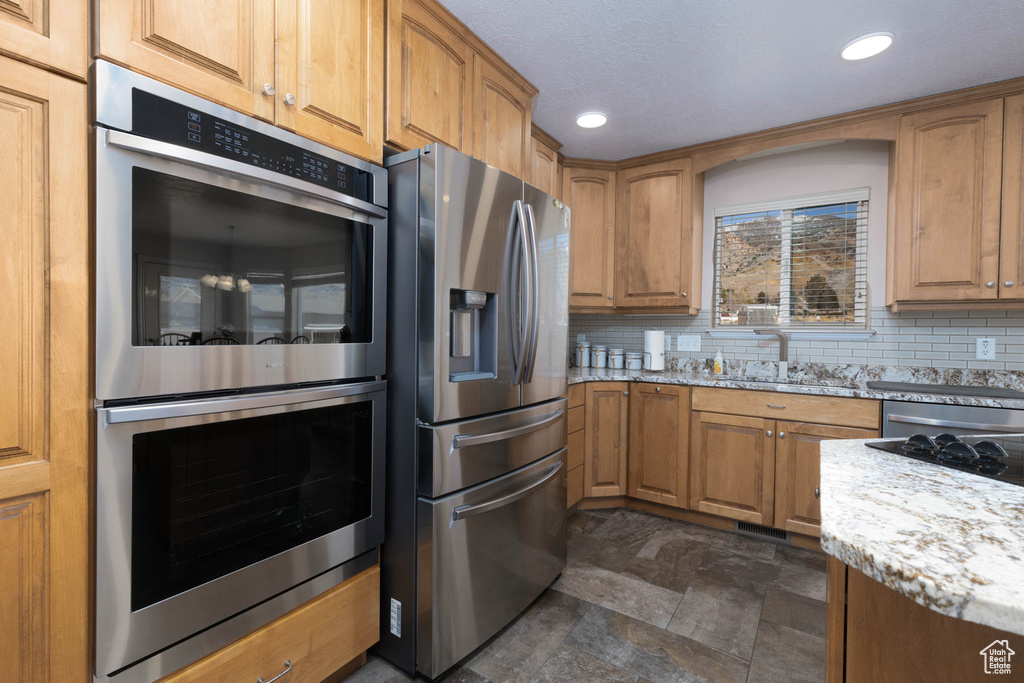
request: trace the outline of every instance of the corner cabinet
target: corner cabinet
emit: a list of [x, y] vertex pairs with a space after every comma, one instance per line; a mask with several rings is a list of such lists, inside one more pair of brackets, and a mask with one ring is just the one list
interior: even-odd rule
[[679, 313], [699, 309], [702, 235], [703, 190], [694, 180], [692, 158], [686, 158], [620, 170], [617, 180], [616, 254], [615, 277], [615, 306], [621, 308], [673, 308]]
[[340, 0], [325, 4], [310, 0], [246, 1], [236, 0], [157, 2], [153, 0], [104, 0], [98, 4], [96, 55], [123, 65], [239, 111], [272, 122], [333, 147], [373, 161], [383, 159], [383, 103], [379, 87], [383, 80], [384, 0]]
[[678, 508], [687, 508], [690, 391], [689, 387], [646, 383], [633, 383], [629, 403], [628, 496]]
[[615, 173], [613, 163], [605, 166], [564, 166], [562, 200], [569, 206], [571, 213], [569, 295], [569, 308], [607, 310], [614, 307], [615, 219]]
[[626, 452], [628, 447], [629, 393], [630, 384], [626, 382], [592, 382], [586, 384], [585, 407], [584, 497], [608, 497], [625, 495], [627, 490]]

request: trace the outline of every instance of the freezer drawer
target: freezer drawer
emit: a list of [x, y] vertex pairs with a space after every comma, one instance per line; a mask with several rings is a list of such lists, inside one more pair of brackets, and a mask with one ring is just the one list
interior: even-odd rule
[[462, 421], [434, 427], [419, 426], [419, 471], [418, 494], [435, 498], [506, 474], [566, 446], [567, 440], [567, 400], [558, 400], [489, 417]]
[[534, 464], [500, 478], [438, 501], [422, 498], [418, 501], [417, 561], [418, 565], [418, 616], [417, 667], [421, 674], [434, 679], [499, 631], [546, 589], [566, 564], [566, 511], [561, 483], [563, 448]]

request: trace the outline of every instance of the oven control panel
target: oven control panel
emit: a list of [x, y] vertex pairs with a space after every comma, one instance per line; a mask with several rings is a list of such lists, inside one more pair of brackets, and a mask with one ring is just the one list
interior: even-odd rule
[[185, 147], [248, 164], [293, 177], [367, 201], [372, 202], [372, 176], [367, 172], [311, 152], [294, 145], [141, 90], [132, 89], [133, 134]]

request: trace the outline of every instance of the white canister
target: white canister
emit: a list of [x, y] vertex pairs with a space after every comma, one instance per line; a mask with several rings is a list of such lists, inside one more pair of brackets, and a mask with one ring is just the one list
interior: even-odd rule
[[625, 355], [625, 359], [626, 369], [631, 370], [640, 370], [642, 366], [642, 352], [627, 352]]
[[592, 366], [595, 368], [607, 368], [607, 347], [604, 345], [594, 345], [592, 349]]
[[588, 342], [578, 342], [576, 350], [576, 357], [575, 359], [577, 367], [590, 367], [591, 354], [590, 350], [591, 344]]
[[624, 369], [625, 365], [625, 357], [623, 349], [619, 348], [613, 348], [608, 350], [608, 367], [612, 369]]
[[643, 365], [645, 370], [659, 371], [663, 371], [665, 366], [665, 335], [664, 331], [654, 330], [644, 332], [644, 348]]

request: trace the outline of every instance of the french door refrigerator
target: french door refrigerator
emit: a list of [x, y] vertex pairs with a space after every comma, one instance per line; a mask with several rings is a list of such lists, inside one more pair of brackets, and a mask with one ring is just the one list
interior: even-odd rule
[[382, 635], [378, 653], [408, 672], [435, 679], [500, 630], [533, 601], [560, 573], [566, 562], [564, 456], [566, 441], [566, 363], [568, 304], [569, 211], [559, 201], [507, 173], [444, 146], [433, 145], [388, 159], [390, 204], [388, 318], [389, 423], [385, 543], [382, 550]]

